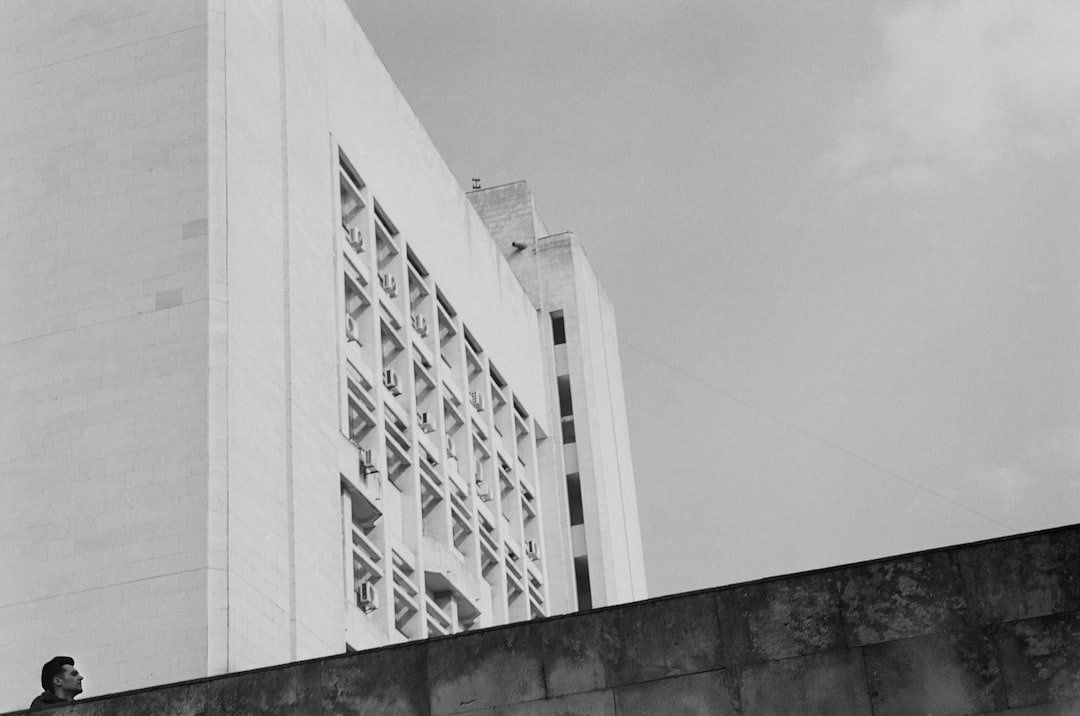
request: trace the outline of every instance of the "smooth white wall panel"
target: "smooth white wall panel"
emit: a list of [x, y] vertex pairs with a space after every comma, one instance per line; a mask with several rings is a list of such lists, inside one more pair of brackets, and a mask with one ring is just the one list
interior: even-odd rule
[[200, 2], [170, 3], [11, 0], [0, 4], [0, 494], [0, 710], [25, 707], [34, 695], [41, 663], [57, 653], [73, 654], [85, 669], [89, 694], [205, 675], [207, 303], [206, 5]]

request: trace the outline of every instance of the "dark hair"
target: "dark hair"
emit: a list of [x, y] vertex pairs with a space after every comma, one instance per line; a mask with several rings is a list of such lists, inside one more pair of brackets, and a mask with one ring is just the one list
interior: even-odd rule
[[41, 673], [41, 684], [44, 691], [53, 693], [52, 679], [58, 676], [63, 676], [64, 672], [64, 665], [74, 666], [75, 663], [73, 658], [68, 656], [55, 656], [43, 665]]

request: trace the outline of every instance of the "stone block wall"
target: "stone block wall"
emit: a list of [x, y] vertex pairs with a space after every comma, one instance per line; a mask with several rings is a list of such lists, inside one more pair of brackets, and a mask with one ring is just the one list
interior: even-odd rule
[[[142, 0], [6, 0], [0, 3], [0, 484], [0, 709], [16, 705], [9, 696], [39, 672], [38, 654], [76, 652], [101, 665], [98, 678], [131, 687], [207, 674], [207, 446], [209, 277], [207, 106], [208, 9], [206, 0], [161, 3]], [[155, 648], [167, 640], [169, 652]]]
[[[579, 614], [99, 698], [56, 712], [60, 716], [154, 714], [265, 714], [427, 716], [478, 714], [489, 716], [638, 716], [691, 714], [761, 716], [780, 714], [861, 716], [994, 714], [1062, 716], [1080, 711], [1080, 528], [1076, 526], [629, 604]], [[95, 665], [80, 664], [91, 685]]]

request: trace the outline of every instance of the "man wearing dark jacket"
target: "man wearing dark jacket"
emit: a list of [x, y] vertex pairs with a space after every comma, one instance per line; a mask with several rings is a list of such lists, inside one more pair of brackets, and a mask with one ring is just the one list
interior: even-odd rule
[[30, 711], [43, 710], [69, 704], [74, 701], [75, 696], [82, 692], [82, 684], [83, 678], [75, 668], [73, 658], [66, 656], [56, 656], [43, 665], [41, 673], [41, 684], [44, 692], [34, 699], [29, 708]]

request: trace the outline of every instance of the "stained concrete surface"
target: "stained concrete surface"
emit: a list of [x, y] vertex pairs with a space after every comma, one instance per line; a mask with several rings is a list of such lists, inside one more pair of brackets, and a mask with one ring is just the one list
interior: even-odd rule
[[[478, 713], [484, 716], [770, 716], [782, 714], [859, 716], [1000, 714], [1014, 716], [1080, 716], [1080, 525], [1054, 530], [640, 602], [578, 614], [91, 699], [54, 711], [59, 716], [136, 716], [328, 715], [429, 716]], [[28, 685], [26, 701], [32, 700], [36, 689]]]
[[816, 653], [846, 646], [836, 581], [832, 574], [818, 573], [777, 581], [751, 584], [718, 591], [716, 595], [721, 634], [720, 643], [723, 665], [766, 661]]
[[1048, 532], [1007, 540], [999, 540], [955, 550], [970, 607], [976, 619], [985, 624], [1080, 610], [1080, 531]]
[[836, 714], [851, 716], [873, 716], [862, 659], [858, 649], [847, 649], [756, 664], [740, 670], [740, 685], [742, 693], [743, 713], [758, 716], [776, 716], [795, 713], [805, 716], [830, 716]]
[[948, 716], [990, 712], [1007, 707], [1004, 683], [991, 634], [983, 629], [942, 633], [878, 644], [862, 649], [874, 716], [907, 716], [913, 713], [932, 713], [936, 716]]
[[1025, 706], [1080, 698], [1080, 611], [1004, 623], [996, 627], [1001, 659], [1010, 698], [1010, 705]]
[[539, 629], [535, 624], [524, 624], [511, 629], [488, 630], [464, 635], [456, 639], [443, 639], [431, 641], [427, 648], [431, 715], [453, 714], [485, 707], [531, 701], [544, 698], [543, 652]]
[[843, 569], [838, 574], [841, 610], [848, 646], [859, 646], [962, 628], [971, 622], [958, 567], [953, 554], [944, 551], [905, 557]]

